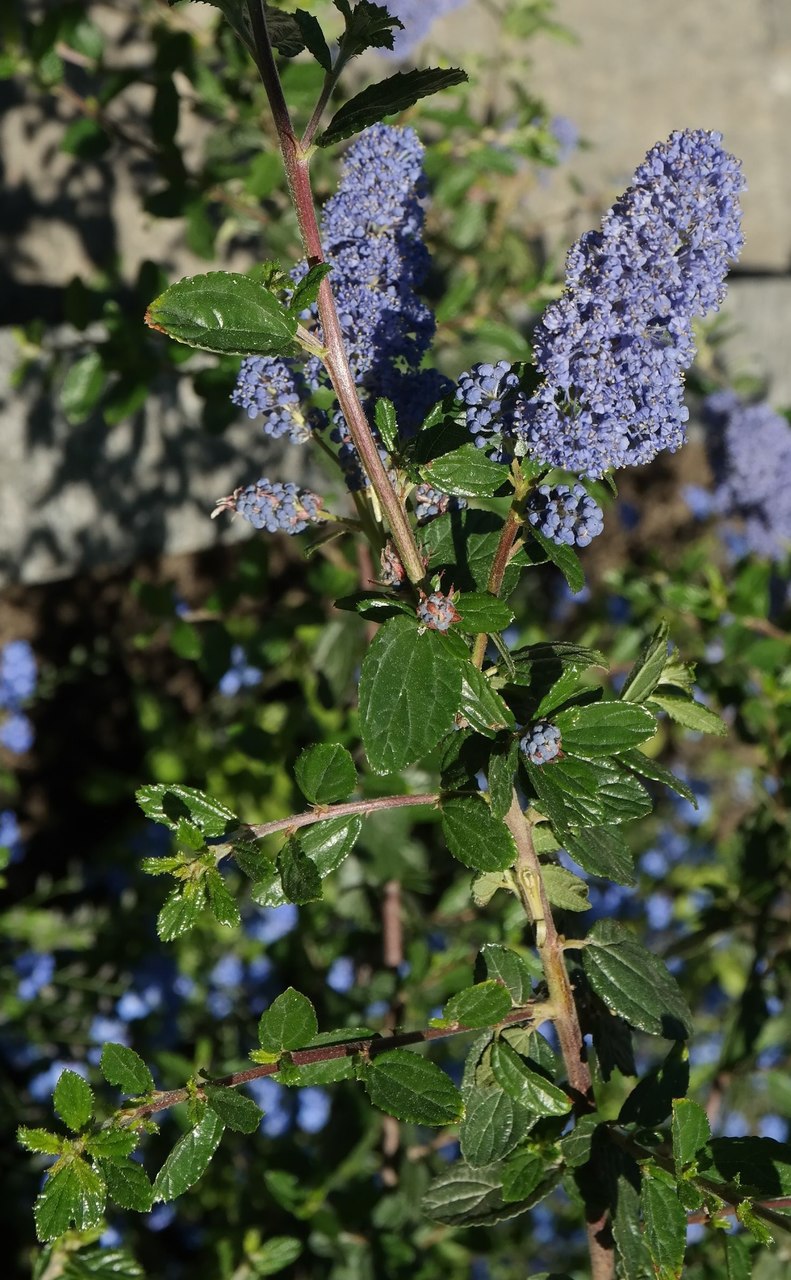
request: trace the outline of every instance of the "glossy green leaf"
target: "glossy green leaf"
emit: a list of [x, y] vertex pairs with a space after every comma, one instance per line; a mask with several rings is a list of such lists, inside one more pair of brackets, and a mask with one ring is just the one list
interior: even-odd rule
[[100, 1061], [100, 1070], [107, 1082], [120, 1088], [123, 1093], [132, 1096], [141, 1096], [153, 1091], [155, 1087], [153, 1078], [149, 1069], [143, 1060], [133, 1049], [120, 1044], [108, 1043], [103, 1048]]
[[199, 920], [206, 901], [206, 885], [201, 881], [192, 881], [185, 884], [183, 889], [175, 887], [168, 896], [157, 917], [157, 934], [162, 941], [172, 941], [196, 925]]
[[[294, 838], [306, 856], [313, 862], [321, 879], [337, 869], [353, 849], [362, 829], [362, 819], [358, 814], [347, 818], [334, 818], [314, 824], [301, 830]], [[276, 863], [271, 863], [266, 878], [261, 878], [253, 887], [254, 900], [263, 906], [279, 906], [287, 901]]]
[[506, 602], [487, 592], [466, 592], [461, 594], [456, 602], [456, 609], [460, 616], [459, 629], [472, 634], [500, 632], [508, 627], [514, 619], [514, 613]]
[[652, 693], [650, 701], [653, 707], [662, 709], [675, 721], [683, 727], [695, 731], [722, 736], [727, 735], [729, 731], [728, 726], [713, 712], [706, 707], [692, 699], [679, 695], [662, 692], [661, 689]]
[[527, 958], [499, 943], [488, 943], [481, 948], [480, 955], [484, 962], [488, 977], [502, 982], [508, 990], [515, 1006], [525, 1006], [533, 997], [533, 980], [543, 973], [539, 963], [532, 956]]
[[363, 52], [369, 48], [382, 48], [393, 49], [393, 29], [403, 29], [403, 23], [396, 17], [389, 14], [385, 6], [366, 0], [358, 0], [353, 7], [349, 0], [333, 0], [336, 9], [344, 15], [345, 30], [340, 42], [342, 56], [344, 61]]
[[261, 1016], [258, 1029], [260, 1046], [269, 1053], [276, 1054], [304, 1047], [318, 1032], [318, 1024], [314, 1007], [308, 998], [290, 986], [286, 991], [276, 998], [270, 1006]]
[[37, 1237], [42, 1242], [54, 1239], [64, 1234], [72, 1226], [80, 1231], [96, 1227], [102, 1219], [106, 1197], [106, 1186], [102, 1175], [83, 1160], [75, 1157], [48, 1178], [35, 1203], [34, 1210]]
[[223, 354], [248, 355], [286, 355], [294, 351], [297, 319], [265, 286], [250, 277], [236, 273], [215, 271], [185, 278], [169, 287], [151, 303], [144, 318], [147, 325], [188, 346]]
[[107, 1186], [107, 1191], [111, 1199], [122, 1208], [143, 1213], [149, 1212], [153, 1203], [154, 1189], [144, 1169], [137, 1163], [130, 1160], [121, 1164], [104, 1162], [102, 1167]]
[[134, 1129], [117, 1127], [99, 1130], [86, 1140], [85, 1149], [90, 1155], [108, 1162], [126, 1164], [128, 1158], [136, 1148], [139, 1140], [139, 1135]]
[[180, 784], [155, 784], [142, 787], [136, 793], [137, 802], [147, 817], [177, 832], [180, 820], [187, 819], [196, 825], [208, 838], [219, 838], [239, 826], [239, 820], [229, 809], [203, 792]]
[[725, 1260], [726, 1268], [724, 1280], [751, 1280], [753, 1264], [752, 1247], [747, 1237], [743, 1234], [736, 1235], [731, 1234], [721, 1238], [725, 1253]]
[[493, 1025], [499, 1022], [511, 1011], [512, 1003], [508, 989], [497, 980], [489, 979], [456, 993], [446, 1004], [443, 1011], [443, 1020], [448, 1023], [461, 1025], [470, 1028], [477, 1028]]
[[647, 1128], [659, 1128], [673, 1112], [674, 1100], [684, 1098], [689, 1088], [689, 1053], [686, 1042], [678, 1041], [673, 1046], [663, 1062], [653, 1067], [639, 1080], [623, 1103], [618, 1118], [619, 1125], [637, 1125]]
[[505, 1202], [523, 1201], [538, 1188], [546, 1177], [546, 1161], [541, 1154], [528, 1150], [519, 1150], [505, 1164], [503, 1168], [502, 1195]]
[[650, 1034], [677, 1040], [686, 1038], [691, 1033], [691, 1018], [687, 1004], [675, 980], [661, 961], [641, 946], [627, 928], [611, 920], [600, 920], [594, 925], [582, 954], [583, 966], [591, 985], [610, 1010], [619, 1015], [632, 1025]]
[[537, 798], [537, 807], [552, 823], [559, 834], [569, 828], [588, 828], [603, 820], [603, 810], [598, 788], [599, 779], [589, 762], [573, 759], [558, 759], [543, 765], [535, 765], [522, 756], [523, 764]]
[[197, 1182], [206, 1170], [220, 1142], [225, 1126], [219, 1116], [211, 1109], [207, 1107], [199, 1123], [182, 1136], [169, 1154], [154, 1181], [154, 1201], [159, 1202], [175, 1200]]
[[32, 1152], [53, 1155], [59, 1155], [67, 1139], [42, 1128], [29, 1128], [22, 1125], [17, 1131], [17, 1139], [20, 1145], [25, 1149]]
[[300, 905], [318, 900], [322, 897], [321, 876], [314, 862], [305, 854], [298, 841], [291, 839], [285, 843], [278, 856], [277, 864], [284, 896], [286, 900]]
[[550, 863], [542, 867], [542, 880], [550, 905], [559, 909], [574, 912], [586, 912], [590, 906], [587, 883], [562, 866]]
[[560, 731], [563, 752], [588, 758], [613, 755], [633, 747], [653, 736], [657, 730], [654, 716], [643, 707], [618, 701], [609, 701], [574, 707], [558, 713], [553, 717], [553, 722]]
[[490, 756], [487, 778], [489, 790], [490, 809], [493, 816], [499, 819], [505, 818], [513, 801], [513, 791], [519, 753], [518, 739], [512, 739], [505, 751], [496, 751]]
[[690, 802], [694, 808], [698, 809], [698, 802], [693, 791], [684, 782], [663, 766], [656, 761], [650, 758], [637, 748], [619, 754], [619, 763], [643, 777], [664, 785]]
[[627, 677], [620, 694], [622, 700], [642, 704], [652, 693], [659, 683], [668, 660], [668, 643], [669, 633], [667, 623], [662, 621], [652, 636], [646, 643]]
[[635, 884], [634, 860], [628, 845], [618, 828], [608, 827], [592, 827], [564, 833], [563, 842], [569, 854], [586, 873], [630, 887]]
[[[439, 491], [456, 496], [475, 497], [491, 497], [510, 481], [509, 468], [503, 464], [492, 461], [473, 444], [469, 443], [436, 459], [421, 469], [421, 478]], [[495, 630], [503, 629], [497, 626]]]
[[388, 621], [376, 635], [363, 661], [359, 686], [361, 730], [366, 753], [372, 768], [378, 773], [394, 772], [414, 763], [430, 751], [452, 726], [460, 701], [462, 675], [461, 665], [443, 636], [432, 630], [421, 631], [405, 616]]
[[388, 398], [379, 398], [376, 403], [374, 411], [374, 421], [385, 449], [392, 454], [399, 443], [399, 433], [395, 406]]
[[[503, 520], [493, 513], [473, 508], [435, 518], [419, 531], [420, 542], [429, 555], [432, 572], [441, 572], [459, 591], [486, 590], [493, 559], [499, 544]], [[509, 563], [504, 576], [501, 597], [507, 597], [517, 585], [525, 559], [520, 552]]]
[[462, 1155], [471, 1167], [485, 1166], [504, 1158], [522, 1138], [522, 1132], [518, 1131], [515, 1122], [515, 1105], [511, 1097], [499, 1087], [481, 1089], [473, 1088], [465, 1099], [465, 1113], [459, 1134]]
[[642, 1170], [641, 1202], [645, 1231], [645, 1237], [657, 1280], [678, 1280], [682, 1273], [686, 1241], [687, 1217], [674, 1185], [658, 1175], [659, 1171], [647, 1167]]
[[363, 1082], [373, 1105], [403, 1121], [432, 1126], [441, 1126], [458, 1122], [463, 1114], [463, 1104], [460, 1092], [447, 1075], [431, 1061], [405, 1049], [395, 1049], [377, 1055], [365, 1068]]
[[582, 1166], [590, 1160], [594, 1135], [601, 1122], [598, 1116], [586, 1115], [577, 1119], [573, 1130], [562, 1138], [560, 1142], [560, 1147], [565, 1167], [571, 1169]]
[[672, 1136], [674, 1160], [678, 1171], [691, 1164], [699, 1150], [706, 1145], [711, 1136], [710, 1126], [706, 1112], [697, 1102], [688, 1098], [674, 1099], [672, 1106]]
[[203, 1091], [209, 1106], [220, 1118], [228, 1128], [238, 1132], [249, 1134], [257, 1130], [263, 1114], [253, 1099], [234, 1088], [228, 1087], [205, 1085]]
[[566, 1114], [571, 1109], [571, 1100], [564, 1091], [541, 1075], [527, 1067], [518, 1053], [501, 1037], [493, 1044], [491, 1052], [491, 1066], [496, 1081], [513, 1099], [533, 1114], [545, 1116], [558, 1116]]
[[74, 1131], [80, 1130], [92, 1118], [94, 1105], [92, 1090], [85, 1079], [67, 1068], [61, 1074], [55, 1086], [53, 1098], [54, 1109], [63, 1122]]
[[306, 311], [316, 303], [321, 282], [332, 270], [331, 264], [325, 263], [319, 263], [314, 265], [302, 279], [297, 283], [289, 303], [289, 311], [298, 318]]
[[219, 924], [229, 927], [237, 927], [241, 922], [241, 916], [238, 905], [228, 889], [220, 872], [213, 868], [209, 868], [206, 874], [206, 884], [210, 909], [215, 919]]
[[517, 852], [513, 837], [502, 821], [493, 817], [485, 801], [478, 797], [444, 799], [441, 806], [443, 835], [452, 854], [464, 865], [480, 871], [490, 871], [503, 870], [513, 865], [516, 860]]
[[492, 1225], [519, 1215], [548, 1195], [560, 1179], [561, 1171], [551, 1169], [538, 1186], [526, 1198], [513, 1202], [505, 1202], [502, 1190], [504, 1167], [501, 1163], [474, 1169], [462, 1162], [457, 1163], [433, 1180], [423, 1198], [422, 1207], [428, 1217], [454, 1227], [471, 1227]]
[[295, 774], [298, 785], [310, 804], [328, 804], [346, 799], [354, 789], [357, 779], [356, 770], [351, 756], [346, 748], [336, 743], [322, 743], [305, 748], [296, 761]]
[[344, 104], [332, 118], [328, 126], [316, 140], [318, 146], [325, 147], [353, 135], [391, 115], [400, 113], [421, 99], [467, 80], [465, 72], [453, 68], [445, 69], [428, 68], [397, 73], [378, 83], [369, 86]]
[[460, 712], [475, 731], [489, 737], [493, 737], [501, 730], [514, 728], [515, 722], [513, 714], [501, 697], [493, 688], [489, 680], [470, 662], [465, 662], [462, 667], [462, 683], [460, 701]]
[[616, 1246], [619, 1268], [624, 1280], [644, 1280], [651, 1275], [651, 1263], [642, 1226], [639, 1169], [634, 1160], [617, 1151], [611, 1155], [610, 1162], [613, 1166], [613, 1179], [615, 1190], [615, 1209], [613, 1215], [613, 1235]]

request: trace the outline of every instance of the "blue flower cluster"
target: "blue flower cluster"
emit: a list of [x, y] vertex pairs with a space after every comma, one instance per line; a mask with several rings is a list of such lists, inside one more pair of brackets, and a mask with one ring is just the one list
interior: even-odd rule
[[31, 647], [26, 640], [10, 641], [0, 649], [0, 710], [6, 713], [0, 724], [0, 745], [13, 754], [23, 754], [30, 750], [34, 741], [33, 724], [20, 708], [33, 696], [37, 681], [37, 670], [36, 661]]
[[466, 499], [455, 496], [450, 496], [434, 489], [427, 483], [417, 485], [412, 495], [417, 519], [420, 524], [424, 524], [435, 518], [448, 512], [464, 509], [467, 505]]
[[233, 644], [230, 658], [231, 664], [220, 680], [218, 690], [224, 697], [232, 697], [239, 693], [242, 688], [257, 686], [261, 682], [263, 673], [260, 669], [248, 663], [243, 645]]
[[561, 751], [561, 738], [560, 729], [546, 721], [537, 721], [525, 734], [520, 741], [520, 748], [534, 765], [543, 765], [557, 758]]
[[520, 390], [519, 378], [508, 361], [502, 360], [495, 364], [479, 363], [460, 376], [455, 398], [463, 409], [465, 423], [477, 448], [487, 450], [487, 456], [496, 461], [509, 462], [512, 456], [507, 447], [524, 412], [525, 399]]
[[739, 521], [745, 550], [776, 561], [782, 559], [791, 549], [791, 423], [765, 403], [745, 403], [732, 391], [723, 391], [710, 396], [704, 405], [708, 452], [716, 484], [713, 500], [713, 509], [727, 519]]
[[245, 409], [250, 420], [262, 415], [265, 433], [276, 439], [286, 435], [293, 443], [302, 444], [310, 438], [311, 429], [324, 424], [324, 416], [318, 411], [302, 407], [310, 394], [304, 374], [290, 362], [267, 356], [249, 356], [243, 361], [231, 399], [233, 403]]
[[603, 515], [601, 509], [580, 484], [575, 484], [572, 489], [566, 485], [541, 485], [531, 496], [527, 513], [529, 523], [547, 538], [559, 545], [586, 547], [603, 529]]
[[455, 607], [452, 597], [435, 590], [429, 596], [421, 592], [421, 597], [416, 610], [418, 617], [423, 625], [430, 629], [446, 632], [454, 621], [458, 621], [460, 616]]
[[322, 498], [308, 490], [301, 490], [292, 482], [283, 483], [273, 482], [263, 477], [256, 483], [236, 489], [233, 494], [219, 501], [212, 515], [224, 510], [234, 510], [256, 527], [273, 533], [279, 531], [294, 535], [303, 531], [312, 523], [318, 523], [321, 519]]
[[568, 253], [565, 294], [547, 309], [534, 334], [535, 363], [544, 380], [527, 402], [517, 429], [525, 449], [542, 462], [595, 478], [610, 469], [645, 463], [662, 450], [674, 451], [683, 443], [687, 411], [683, 402], [683, 375], [695, 355], [692, 320], [719, 306], [724, 296], [728, 263], [742, 248], [739, 196], [745, 185], [739, 162], [722, 148], [720, 134], [693, 130], [673, 133], [667, 142], [655, 145], [636, 172], [634, 182], [603, 219], [601, 231], [586, 233]]

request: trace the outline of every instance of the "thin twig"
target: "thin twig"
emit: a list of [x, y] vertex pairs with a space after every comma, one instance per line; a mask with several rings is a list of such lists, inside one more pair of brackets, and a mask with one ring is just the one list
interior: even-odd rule
[[289, 831], [334, 818], [352, 816], [358, 814], [365, 816], [370, 813], [402, 807], [419, 806], [433, 806], [439, 803], [439, 793], [380, 797], [372, 800], [354, 800], [332, 805], [316, 806], [305, 812], [267, 823], [245, 826], [244, 832], [260, 838], [282, 831]]

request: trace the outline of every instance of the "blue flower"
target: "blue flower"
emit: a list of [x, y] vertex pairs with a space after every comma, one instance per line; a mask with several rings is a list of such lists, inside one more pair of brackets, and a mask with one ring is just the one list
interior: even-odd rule
[[561, 751], [561, 734], [558, 728], [546, 721], [537, 721], [520, 740], [520, 748], [534, 765], [543, 765], [557, 758]]
[[34, 732], [32, 723], [28, 717], [21, 712], [15, 711], [8, 715], [0, 726], [0, 744], [14, 754], [24, 754], [30, 750], [34, 741]]
[[35, 998], [43, 988], [51, 982], [55, 969], [55, 957], [50, 953], [44, 953], [29, 951], [23, 953], [14, 960], [14, 969], [20, 979], [17, 989], [17, 994], [21, 1000], [29, 1001]]
[[734, 544], [734, 555], [751, 552], [775, 561], [782, 559], [791, 547], [791, 424], [765, 402], [750, 404], [743, 402], [733, 392], [725, 391], [710, 396], [704, 404], [704, 419], [707, 429], [707, 447], [716, 485], [712, 501], [713, 509], [727, 519], [738, 521], [741, 534], [740, 544]]
[[209, 980], [211, 984], [221, 989], [239, 987], [242, 983], [244, 975], [244, 966], [239, 957], [232, 953], [227, 953], [214, 965], [209, 974]]
[[247, 1082], [247, 1087], [257, 1104], [264, 1113], [260, 1126], [260, 1131], [270, 1138], [281, 1137], [291, 1129], [293, 1122], [292, 1112], [288, 1090], [269, 1077], [264, 1077]]
[[603, 515], [601, 509], [580, 484], [576, 484], [571, 488], [566, 485], [551, 486], [544, 484], [531, 494], [527, 511], [528, 522], [547, 538], [558, 545], [586, 547], [603, 529]]
[[330, 989], [340, 994], [345, 994], [354, 986], [355, 978], [355, 963], [349, 956], [340, 956], [333, 961], [327, 973], [326, 984]]
[[37, 680], [37, 665], [31, 646], [26, 640], [10, 641], [0, 649], [0, 708], [15, 710], [34, 694]]
[[260, 942], [267, 943], [273, 943], [286, 936], [295, 929], [298, 923], [299, 913], [297, 906], [291, 903], [287, 903], [277, 907], [263, 909], [245, 922], [245, 932], [251, 937]]
[[235, 696], [244, 687], [254, 687], [261, 682], [263, 674], [260, 669], [248, 663], [243, 646], [236, 644], [232, 646], [230, 658], [231, 665], [222, 677], [218, 685], [218, 690], [223, 696], [230, 697]]
[[312, 523], [319, 523], [323, 499], [309, 490], [300, 490], [296, 484], [273, 482], [262, 476], [257, 483], [237, 488], [232, 494], [218, 501], [214, 514], [224, 510], [234, 510], [258, 529], [265, 529], [272, 533], [280, 531], [293, 535], [302, 532]]

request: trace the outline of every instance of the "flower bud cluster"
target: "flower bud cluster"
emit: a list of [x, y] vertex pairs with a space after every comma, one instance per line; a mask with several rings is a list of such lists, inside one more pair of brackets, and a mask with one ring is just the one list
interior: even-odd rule
[[520, 740], [520, 748], [534, 765], [543, 765], [557, 758], [561, 752], [561, 738], [560, 729], [546, 721], [537, 721]]
[[423, 625], [430, 629], [446, 632], [452, 624], [459, 620], [460, 616], [457, 611], [451, 594], [445, 595], [437, 590], [428, 595], [421, 592], [421, 597], [417, 609], [417, 615]]
[[300, 533], [312, 523], [320, 522], [323, 499], [311, 491], [301, 490], [292, 482], [283, 483], [271, 481], [264, 477], [256, 483], [236, 489], [233, 494], [219, 501], [213, 515], [223, 510], [232, 510], [241, 515], [257, 529], [265, 529], [270, 532]]
[[599, 506], [579, 483], [570, 488], [566, 485], [541, 485], [531, 496], [527, 516], [529, 523], [547, 538], [559, 545], [586, 547], [603, 529], [603, 514]]

